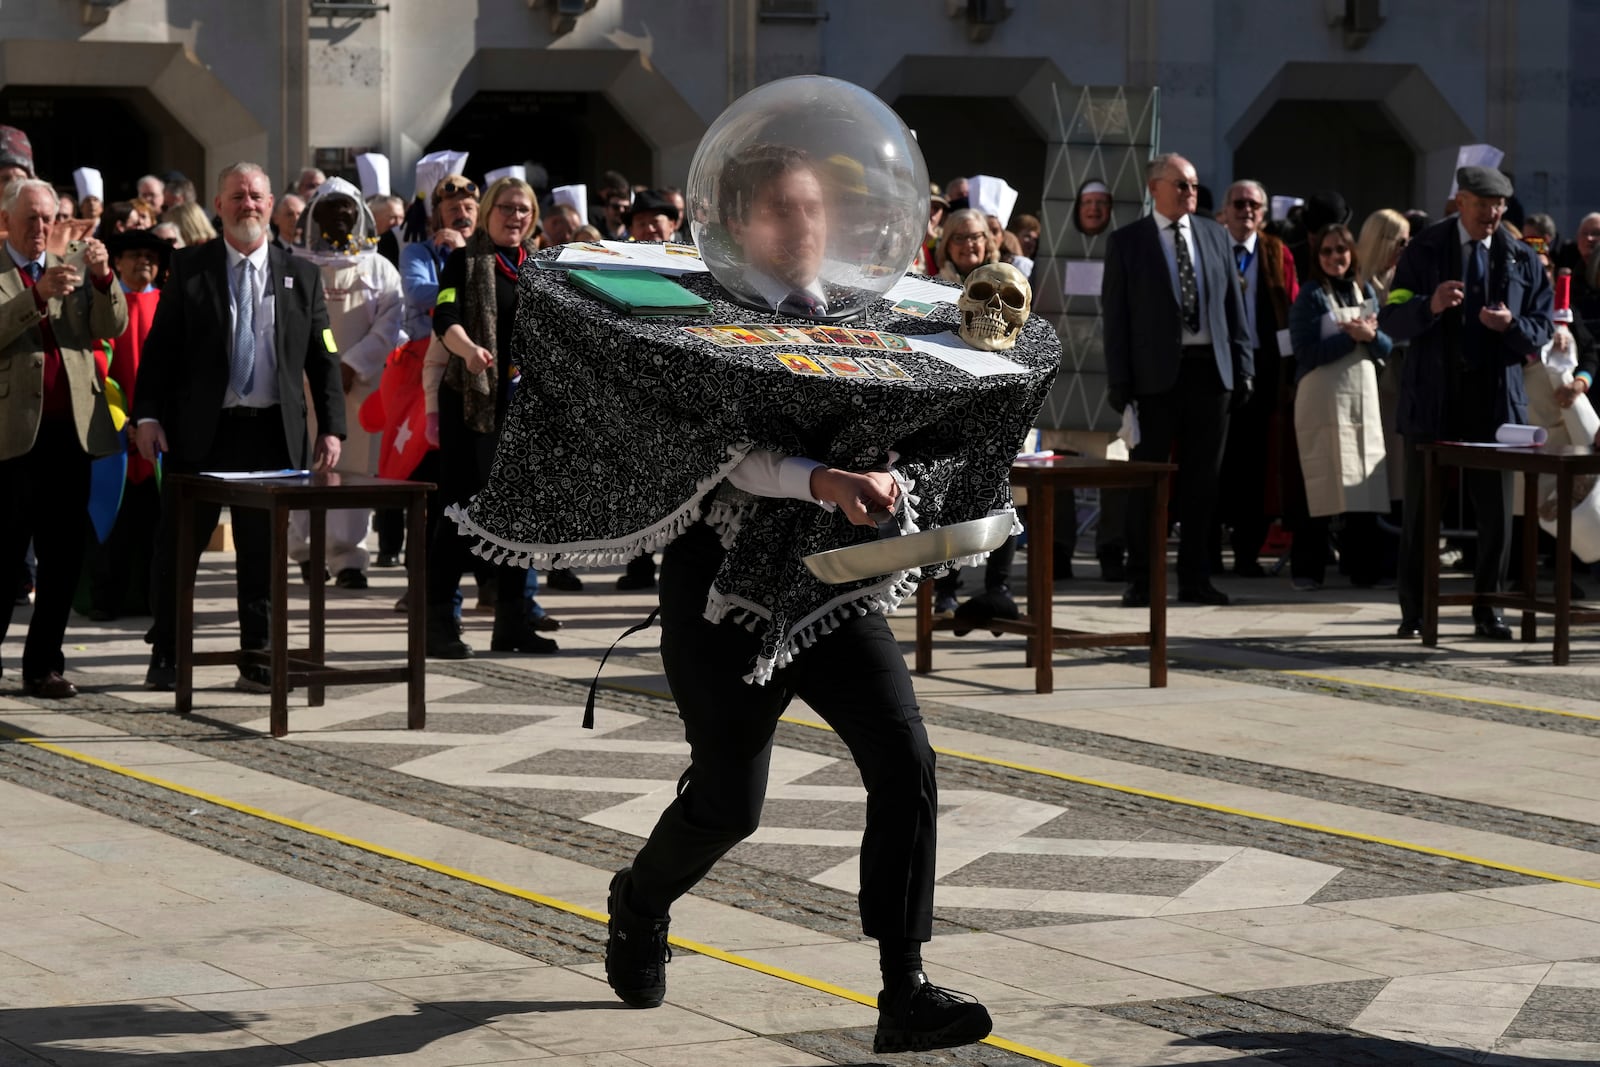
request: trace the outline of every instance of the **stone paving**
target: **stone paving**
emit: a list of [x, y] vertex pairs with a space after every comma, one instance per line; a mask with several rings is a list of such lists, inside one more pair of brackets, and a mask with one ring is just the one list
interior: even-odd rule
[[[1056, 1062], [1108, 1067], [1177, 1064], [1537, 1064], [1600, 1061], [1600, 887], [1600, 841], [1600, 654], [1594, 630], [1577, 630], [1571, 666], [1550, 667], [1547, 643], [1491, 647], [1469, 640], [1469, 620], [1447, 616], [1437, 651], [1395, 641], [1389, 595], [1334, 588], [1307, 597], [1274, 580], [1221, 582], [1238, 600], [1229, 609], [1174, 607], [1172, 687], [1150, 691], [1138, 654], [1061, 656], [1054, 695], [1034, 695], [1019, 639], [938, 636], [934, 674], [917, 679], [932, 737], [942, 750], [938, 930], [925, 956], [936, 979], [984, 998], [999, 1034]], [[68, 664], [86, 695], [64, 705], [0, 696], [0, 725], [203, 794], [189, 796], [24, 745], [0, 744], [0, 1065], [303, 1064], [787, 1065], [870, 1062], [871, 1008], [816, 989], [685, 951], [670, 966], [668, 1004], [653, 1013], [621, 1010], [602, 981], [599, 923], [206, 801], [213, 796], [591, 911], [603, 911], [606, 883], [672, 794], [685, 754], [649, 632], [624, 642], [605, 671], [595, 732], [578, 728], [584, 692], [606, 645], [649, 610], [652, 596], [616, 593], [603, 572], [584, 591], [541, 598], [564, 623], [561, 655], [429, 664], [429, 729], [406, 732], [399, 687], [336, 688], [318, 710], [291, 696], [290, 737], [267, 739], [263, 698], [232, 692], [228, 670], [202, 670], [193, 720], [170, 714], [171, 695], [142, 693], [142, 620], [96, 625], [74, 617]], [[876, 952], [855, 933], [853, 904], [864, 793], [842, 746], [798, 703], [780, 730], [764, 824], [674, 916], [674, 933], [779, 970], [873, 995]], [[373, 661], [398, 654], [400, 572], [378, 570], [367, 594], [330, 590], [330, 648]], [[1115, 587], [1082, 579], [1057, 585], [1056, 612], [1086, 628], [1126, 626]], [[201, 623], [226, 624], [232, 559], [208, 555], [202, 574]], [[885, 1062], [1021, 1064], [1040, 1060], [982, 1046]], [[470, 640], [487, 647], [487, 619], [469, 616]], [[910, 615], [895, 622], [909, 653]]]

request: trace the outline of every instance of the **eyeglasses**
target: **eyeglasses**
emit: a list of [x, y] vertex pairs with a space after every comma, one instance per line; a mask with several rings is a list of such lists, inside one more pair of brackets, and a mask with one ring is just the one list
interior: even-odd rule
[[1232, 201], [1232, 207], [1237, 211], [1242, 212], [1252, 210], [1259, 211], [1264, 207], [1263, 203], [1244, 198], [1237, 198]]
[[495, 209], [505, 215], [513, 217], [530, 217], [533, 213], [533, 209], [527, 205], [512, 203], [499, 203], [495, 205]]
[[989, 235], [985, 232], [969, 232], [965, 233], [953, 234], [949, 238], [950, 243], [976, 243], [985, 239]]
[[1198, 189], [1198, 182], [1191, 182], [1185, 179], [1176, 179], [1164, 178], [1160, 180], [1169, 181], [1179, 192], [1184, 193], [1190, 192]]
[[467, 195], [475, 197], [479, 195], [479, 190], [475, 183], [462, 177], [448, 177], [441, 182], [436, 195], [440, 198]]
[[1319, 256], [1325, 257], [1343, 254], [1348, 254], [1351, 250], [1348, 246], [1342, 245], [1322, 247], [1319, 251]]

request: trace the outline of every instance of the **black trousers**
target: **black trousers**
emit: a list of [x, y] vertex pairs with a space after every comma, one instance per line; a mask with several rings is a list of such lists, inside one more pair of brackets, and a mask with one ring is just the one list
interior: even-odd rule
[[[1510, 472], [1463, 470], [1461, 476], [1462, 491], [1472, 506], [1477, 534], [1476, 559], [1474, 569], [1474, 593], [1481, 594], [1501, 592], [1509, 563], [1513, 476]], [[1424, 552], [1438, 550], [1437, 545], [1427, 545], [1423, 527], [1425, 480], [1424, 460], [1417, 441], [1409, 438], [1405, 440], [1405, 491], [1397, 586], [1402, 617], [1421, 620]], [[1495, 613], [1493, 608], [1474, 606], [1474, 618], [1482, 618]]]
[[[201, 464], [185, 464], [164, 460], [166, 474], [190, 474], [202, 471], [240, 471], [282, 469], [291, 465], [280, 411], [277, 407], [257, 409], [224, 408], [209, 457]], [[267, 512], [254, 509], [235, 509], [230, 512], [236, 552], [236, 598], [242, 649], [261, 649], [267, 646], [270, 611], [271, 530]], [[194, 557], [183, 561], [177, 559], [178, 514], [175, 493], [166, 485], [161, 494], [161, 511], [152, 567], [151, 604], [155, 616], [150, 638], [158, 654], [175, 655], [176, 631], [176, 584], [179, 565], [193, 570], [219, 519], [221, 506], [205, 505], [195, 507]]]
[[[1350, 512], [1342, 514], [1339, 541], [1340, 561], [1354, 586], [1370, 587], [1384, 576], [1386, 558], [1390, 557], [1378, 524], [1378, 514], [1369, 512]], [[1292, 577], [1323, 582], [1329, 558], [1329, 545], [1333, 516], [1306, 517], [1294, 538], [1290, 553]]]
[[107, 542], [98, 543], [91, 532], [87, 542], [87, 566], [90, 584], [90, 605], [114, 615], [144, 615], [150, 613], [150, 570], [148, 563], [153, 557], [161, 509], [160, 496], [154, 477], [126, 485], [114, 525]]
[[935, 762], [902, 653], [883, 616], [856, 616], [822, 638], [762, 687], [743, 682], [761, 643], [759, 637], [732, 623], [712, 624], [703, 617], [708, 589], [724, 554], [717, 535], [701, 523], [671, 544], [663, 554], [660, 589], [663, 661], [691, 749], [691, 764], [677, 793], [633, 863], [632, 903], [643, 914], [666, 915], [673, 902], [690, 890], [728, 850], [759, 827], [777, 720], [795, 696], [807, 701], [836, 731], [858, 766], [867, 792], [866, 827], [862, 845], [859, 900], [864, 933], [875, 938], [930, 939], [935, 875], [937, 796]]
[[[1175, 460], [1177, 465], [1175, 509], [1182, 526], [1177, 568], [1180, 589], [1210, 583], [1209, 543], [1216, 507], [1220, 467], [1229, 420], [1228, 409], [1231, 392], [1225, 389], [1209, 351], [1204, 357], [1184, 356], [1177, 385], [1166, 393], [1137, 397], [1140, 443], [1132, 451], [1132, 460], [1166, 462], [1176, 446]], [[1152, 503], [1147, 493], [1130, 493], [1127, 510], [1128, 575], [1134, 585], [1148, 584], [1149, 521]]]
[[[31, 540], [37, 561], [34, 605], [22, 656], [22, 677], [30, 681], [64, 670], [63, 641], [90, 533], [87, 509], [90, 486], [90, 459], [80, 444], [71, 418], [41, 420], [35, 443], [28, 453], [0, 462], [0, 496], [8, 511], [0, 526], [0, 567], [13, 575], [21, 569]], [[16, 589], [11, 587], [0, 618], [0, 643], [9, 631]]]
[[1272, 452], [1271, 421], [1277, 402], [1277, 375], [1261, 373], [1269, 357], [1257, 350], [1255, 357], [1259, 376], [1251, 400], [1228, 417], [1226, 440], [1221, 466], [1218, 519], [1230, 527], [1230, 541], [1235, 562], [1258, 563], [1260, 550], [1270, 524], [1266, 509], [1267, 481], [1270, 456]]
[[[427, 561], [427, 606], [435, 620], [453, 620], [455, 596], [464, 572], [485, 573], [485, 562], [471, 553], [469, 539], [461, 534], [453, 520], [443, 516], [443, 509], [455, 504], [465, 505], [487, 483], [499, 435], [474, 431], [465, 424], [461, 393], [447, 386], [439, 387], [440, 446], [437, 452], [440, 513], [432, 532]], [[495, 626], [508, 627], [522, 620], [527, 570], [510, 564], [490, 567], [496, 576]]]

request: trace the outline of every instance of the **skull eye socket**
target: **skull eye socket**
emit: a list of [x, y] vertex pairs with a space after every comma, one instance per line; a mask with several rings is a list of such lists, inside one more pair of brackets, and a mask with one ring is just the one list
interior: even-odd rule
[[986, 302], [995, 294], [996, 288], [993, 283], [985, 282], [978, 282], [971, 285], [966, 293], [970, 299], [980, 302]]
[[1026, 300], [1022, 291], [1014, 286], [1006, 286], [1000, 290], [1000, 298], [1007, 307], [1018, 310], [1025, 306]]

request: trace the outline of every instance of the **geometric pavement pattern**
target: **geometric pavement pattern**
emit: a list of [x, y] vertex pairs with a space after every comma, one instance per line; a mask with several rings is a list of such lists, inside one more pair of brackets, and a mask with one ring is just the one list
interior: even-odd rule
[[[1141, 978], [1127, 993], [1108, 982], [1104, 996], [1082, 1000], [1151, 1025], [1207, 1034], [1218, 1000], [1282, 1006], [1315, 990], [1340, 989], [1345, 1007], [1338, 1023], [1356, 1036], [1432, 1046], [1449, 1057], [1489, 1063], [1600, 1062], [1600, 898], [1584, 887], [1550, 884], [1314, 902], [1343, 868], [1261, 849], [1203, 842], [1058, 836], [1051, 827], [1069, 814], [1062, 806], [972, 788], [941, 790], [937, 907], [1034, 914], [1041, 924], [1003, 931], [1008, 937], [1106, 961]], [[416, 734], [362, 725], [375, 716], [373, 694], [330, 700], [323, 709], [296, 708], [298, 744], [368, 747], [372, 761], [426, 780], [465, 788], [526, 791], [529, 803], [557, 804], [584, 821], [643, 838], [673, 795], [688, 752], [675, 723], [604, 709], [593, 732], [581, 728], [573, 705], [516, 703], [507, 690], [448, 675], [429, 674], [429, 728], [423, 745]], [[840, 891], [855, 891], [864, 795], [849, 761], [776, 745], [762, 828], [735, 851]]]

